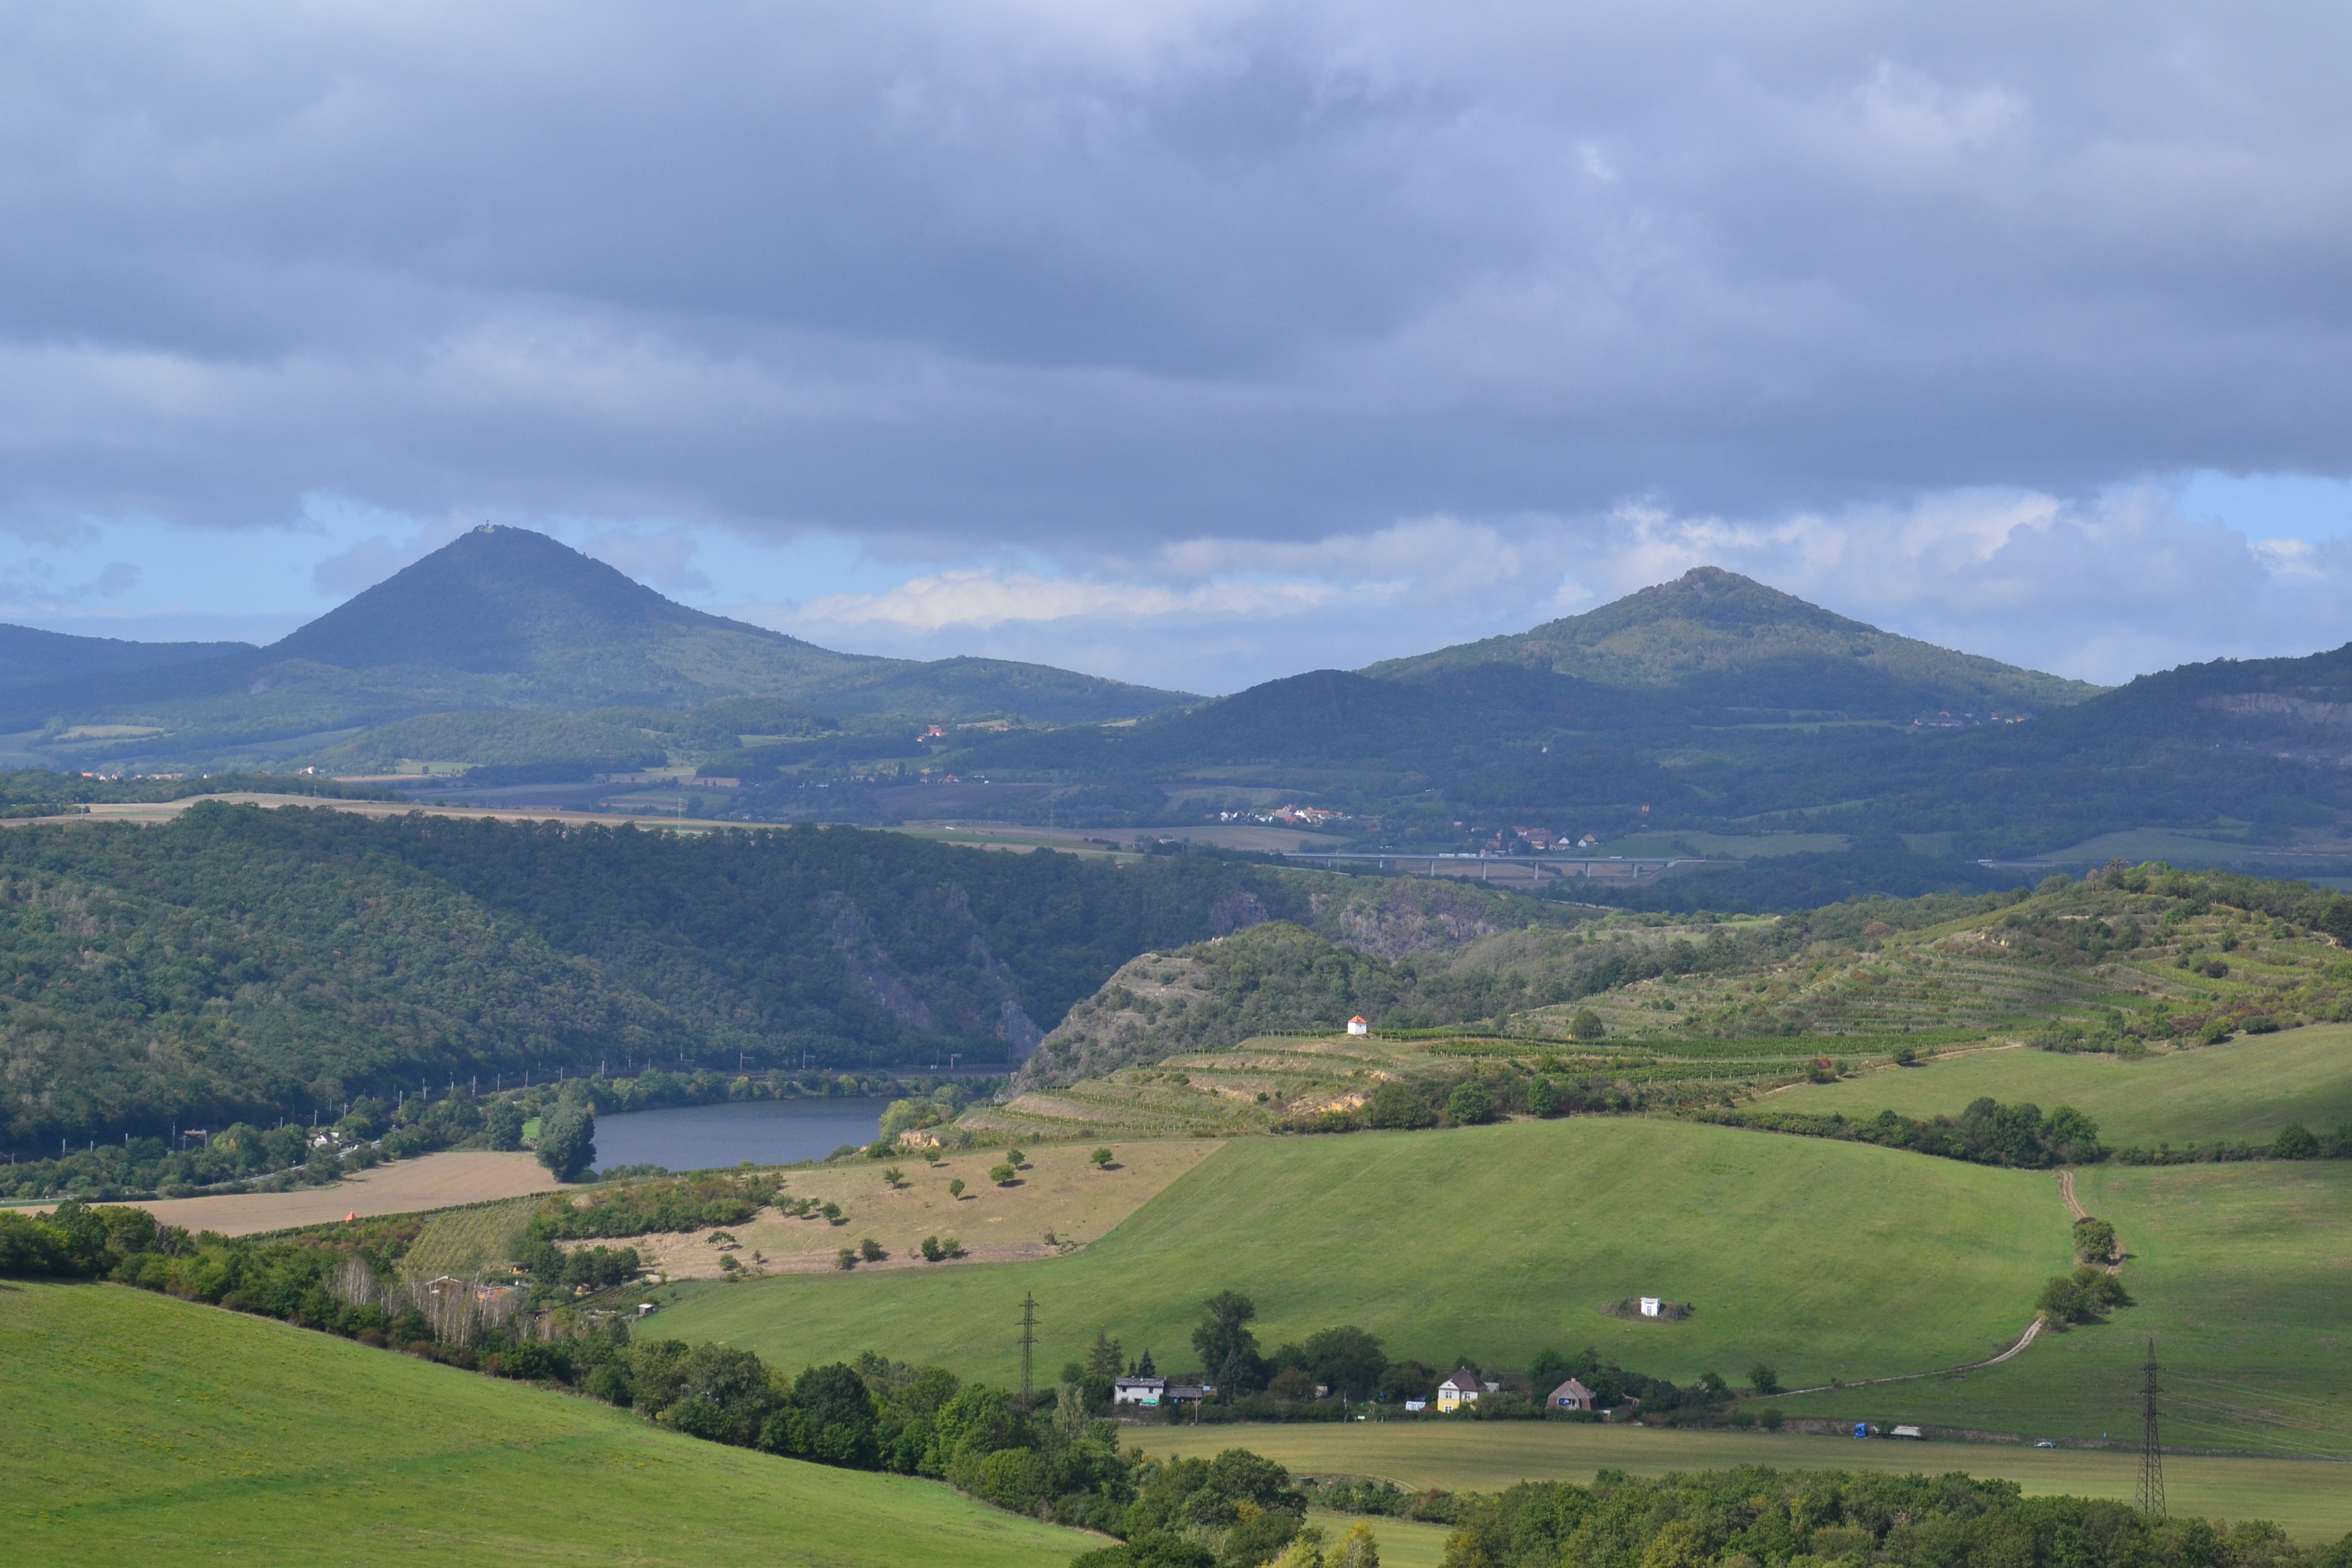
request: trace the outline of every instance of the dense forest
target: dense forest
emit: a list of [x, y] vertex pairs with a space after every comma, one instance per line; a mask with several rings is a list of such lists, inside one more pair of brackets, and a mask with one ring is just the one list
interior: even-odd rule
[[423, 817], [376, 821], [327, 810], [268, 810], [201, 803], [164, 827], [89, 823], [18, 827], [0, 836], [0, 1058], [9, 1146], [28, 1151], [242, 1119], [257, 1123], [417, 1083], [633, 1063], [766, 1067], [926, 1065], [961, 1052], [968, 1067], [1016, 1057], [1137, 950], [1201, 939], [1274, 913], [1308, 913], [1305, 889], [1322, 879], [1197, 857], [1119, 865], [1062, 855], [988, 854], [851, 829], [799, 828], [707, 837]]
[[994, 854], [850, 828], [802, 827], [694, 837], [638, 830], [237, 806], [202, 802], [163, 827], [90, 823], [22, 826], [0, 835], [0, 1072], [6, 1079], [5, 1146], [27, 1153], [167, 1133], [172, 1127], [299, 1120], [362, 1095], [479, 1079], [482, 1091], [521, 1073], [674, 1067], [879, 1068], [1014, 1061], [1139, 951], [1174, 948], [1275, 918], [1304, 921], [1391, 950], [1574, 914], [1473, 889], [1428, 889], [1192, 855], [1117, 863], [1055, 853]]

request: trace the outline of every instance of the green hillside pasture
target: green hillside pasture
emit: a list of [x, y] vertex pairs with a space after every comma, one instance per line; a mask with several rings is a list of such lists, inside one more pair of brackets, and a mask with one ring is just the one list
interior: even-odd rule
[[[1843, 1437], [1524, 1422], [1451, 1422], [1177, 1427], [1138, 1435], [1148, 1452], [1171, 1458], [1208, 1457], [1226, 1447], [1244, 1446], [1307, 1476], [1362, 1475], [1389, 1479], [1404, 1488], [1498, 1491], [1521, 1481], [1562, 1479], [1588, 1485], [1601, 1468], [1643, 1476], [1757, 1465], [1778, 1468], [1941, 1474], [1955, 1470], [2016, 1480], [2026, 1494], [2132, 1499], [2139, 1470], [2137, 1448], [2040, 1450], [2022, 1446], [1855, 1440]], [[2338, 1463], [2175, 1455], [2166, 1459], [2168, 1505], [2174, 1515], [2272, 1520], [2305, 1542], [2334, 1542], [2352, 1529], [2352, 1479]], [[1381, 1542], [1384, 1565], [1390, 1542], [1383, 1532]]]
[[[773, 1279], [689, 1289], [664, 1332], [747, 1346], [792, 1368], [872, 1349], [994, 1380], [1016, 1376], [1019, 1300], [1034, 1289], [1044, 1326], [1037, 1362], [1048, 1376], [1103, 1331], [1181, 1368], [1202, 1299], [1227, 1287], [1247, 1292], [1260, 1308], [1259, 1339], [1269, 1349], [1331, 1325], [1358, 1323], [1381, 1337], [1391, 1357], [1523, 1369], [1542, 1348], [1595, 1346], [1628, 1366], [1687, 1383], [1710, 1367], [1738, 1378], [1757, 1360], [1771, 1361], [1792, 1385], [1940, 1368], [1993, 1354], [2025, 1329], [2038, 1287], [2067, 1261], [2068, 1224], [2053, 1179], [1864, 1147], [1653, 1120], [1575, 1119], [1423, 1132], [1235, 1140], [1172, 1184], [1098, 1242], [1071, 1255], [1029, 1263]], [[1678, 1323], [1624, 1321], [1601, 1309], [1637, 1293], [1696, 1302], [1697, 1313]]]
[[[2137, 1304], [2116, 1312], [2109, 1323], [2044, 1336], [2016, 1361], [1952, 1380], [1927, 1380], [1874, 1390], [1836, 1392], [1779, 1401], [1789, 1414], [1931, 1423], [2067, 1439], [2137, 1438], [2139, 1368], [2151, 1335], [2162, 1367], [2164, 1440], [2176, 1446], [2352, 1459], [2352, 1167], [2330, 1161], [2163, 1167], [2095, 1167], [2077, 1173], [2078, 1196], [2088, 1209], [2114, 1222], [2129, 1254], [2123, 1278]], [[2339, 1483], [2352, 1496], [2352, 1469]]]
[[2322, 1025], [2127, 1061], [2105, 1055], [2051, 1053], [2023, 1048], [1984, 1051], [1911, 1068], [1877, 1071], [1831, 1085], [1805, 1085], [1777, 1092], [1766, 1103], [1777, 1110], [1867, 1116], [1885, 1108], [1911, 1116], [1956, 1115], [1974, 1099], [2076, 1107], [2098, 1121], [2103, 1141], [2114, 1147], [2268, 1139], [2291, 1121], [2325, 1132], [2352, 1121], [2352, 1026]]
[[0, 1464], [11, 1479], [0, 1510], [8, 1562], [23, 1565], [218, 1559], [365, 1564], [466, 1559], [519, 1563], [866, 1564], [880, 1568], [919, 1563], [1058, 1568], [1091, 1539], [993, 1510], [938, 1483], [825, 1468], [687, 1438], [583, 1398], [530, 1389], [269, 1321], [118, 1287], [0, 1284], [0, 1379], [10, 1417], [0, 1428]]

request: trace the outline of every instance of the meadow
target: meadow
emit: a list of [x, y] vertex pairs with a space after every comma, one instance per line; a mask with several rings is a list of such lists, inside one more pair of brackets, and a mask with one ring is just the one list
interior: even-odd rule
[[[2104, 1323], [2042, 1336], [2017, 1360], [1951, 1379], [1923, 1380], [1884, 1389], [1839, 1391], [1778, 1401], [1788, 1414], [1930, 1423], [2067, 1439], [2137, 1438], [2139, 1369], [2152, 1335], [2162, 1371], [2165, 1441], [2183, 1447], [2352, 1459], [2352, 1176], [2344, 1162], [2266, 1162], [2156, 1167], [2093, 1166], [2076, 1173], [2079, 1201], [2115, 1224], [2128, 1255], [2122, 1277], [2135, 1301]], [[2352, 1469], [2341, 1483], [2352, 1494]]]
[[1830, 1085], [1798, 1085], [1778, 1091], [1765, 1102], [1773, 1109], [1864, 1117], [1888, 1108], [1908, 1116], [1955, 1115], [1972, 1100], [1987, 1096], [2003, 1103], [2068, 1104], [2094, 1117], [2109, 1146], [2268, 1140], [2289, 1122], [2323, 1132], [2352, 1121], [2352, 1026], [2325, 1024], [2127, 1060], [2105, 1054], [2062, 1054], [2022, 1048], [1982, 1050], [1906, 1068], [1873, 1070]]
[[[1137, 1434], [1148, 1452], [1178, 1458], [1209, 1455], [1229, 1447], [1244, 1446], [1307, 1476], [1376, 1476], [1406, 1488], [1497, 1491], [1521, 1481], [1563, 1479], [1585, 1485], [1604, 1467], [1640, 1476], [1756, 1465], [1785, 1469], [1842, 1469], [1939, 1474], [1953, 1471], [2016, 1480], [2026, 1493], [2131, 1499], [2138, 1474], [2137, 1450], [2035, 1449], [2029, 1447], [1855, 1440], [1839, 1437], [1544, 1423], [1451, 1422], [1176, 1427]], [[2173, 1455], [2166, 1461], [2170, 1511], [2230, 1520], [2269, 1518], [2305, 1542], [2335, 1542], [2352, 1530], [2352, 1470], [2335, 1463]]]
[[365, 1564], [470, 1556], [512, 1563], [794, 1564], [872, 1568], [932, 1562], [983, 1568], [1059, 1568], [1094, 1539], [998, 1511], [935, 1482], [818, 1467], [686, 1437], [590, 1400], [490, 1379], [278, 1323], [114, 1286], [0, 1283], [0, 1381], [11, 1418], [0, 1426], [7, 1561], [24, 1565], [236, 1558]]
[[[1945, 1368], [1995, 1353], [2024, 1331], [2040, 1285], [2068, 1262], [2068, 1222], [2053, 1178], [1837, 1143], [1654, 1120], [1581, 1118], [1444, 1131], [1233, 1140], [1097, 1242], [1043, 1261], [667, 1287], [664, 1333], [741, 1344], [792, 1368], [872, 1349], [1003, 1383], [1017, 1377], [1021, 1296], [1037, 1295], [1043, 1376], [1081, 1353], [1099, 1330], [1181, 1367], [1204, 1297], [1228, 1288], [1253, 1297], [1266, 1349], [1329, 1326], [1354, 1322], [1381, 1336], [1391, 1357], [1521, 1370], [1543, 1349], [1595, 1347], [1631, 1368], [1687, 1383], [1711, 1368], [1738, 1381], [1758, 1360], [1773, 1363], [1789, 1386]], [[1696, 1315], [1676, 1323], [1622, 1320], [1604, 1307], [1641, 1293], [1696, 1303]]]

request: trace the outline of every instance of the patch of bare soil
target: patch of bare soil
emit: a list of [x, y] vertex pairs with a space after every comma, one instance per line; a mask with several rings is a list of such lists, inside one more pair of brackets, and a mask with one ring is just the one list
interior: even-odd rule
[[137, 1203], [162, 1221], [191, 1230], [245, 1235], [340, 1220], [352, 1213], [364, 1217], [415, 1212], [553, 1191], [562, 1185], [530, 1154], [518, 1152], [451, 1152], [392, 1163], [328, 1186], [281, 1193], [206, 1196]]

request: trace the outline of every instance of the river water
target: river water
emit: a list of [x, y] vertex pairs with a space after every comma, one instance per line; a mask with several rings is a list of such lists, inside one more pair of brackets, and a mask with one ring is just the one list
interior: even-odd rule
[[842, 1143], [868, 1144], [877, 1136], [880, 1117], [887, 1102], [881, 1099], [810, 1099], [747, 1101], [654, 1110], [597, 1118], [594, 1134], [597, 1165], [604, 1167], [653, 1163], [677, 1172], [728, 1166], [748, 1160], [766, 1165], [824, 1157]]

